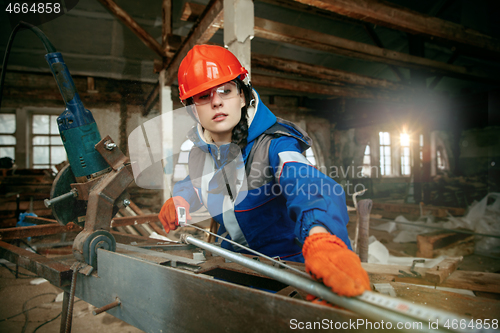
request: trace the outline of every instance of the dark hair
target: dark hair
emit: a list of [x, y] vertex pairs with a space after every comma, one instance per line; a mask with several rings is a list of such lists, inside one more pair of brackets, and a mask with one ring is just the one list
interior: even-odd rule
[[247, 85], [241, 80], [239, 78], [233, 79], [237, 84], [241, 92], [243, 92], [245, 100], [245, 105], [241, 109], [241, 118], [238, 124], [233, 128], [232, 135], [232, 143], [233, 143], [239, 146], [242, 151], [247, 144], [248, 128], [247, 109], [252, 99], [252, 91], [251, 84]]

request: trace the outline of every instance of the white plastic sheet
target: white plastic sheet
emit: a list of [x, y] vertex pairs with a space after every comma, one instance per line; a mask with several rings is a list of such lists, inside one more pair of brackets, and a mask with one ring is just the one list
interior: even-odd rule
[[[432, 216], [424, 216], [413, 222], [408, 220], [403, 216], [399, 216], [394, 220], [397, 222], [403, 222], [412, 223], [412, 225], [399, 224], [392, 222], [385, 223], [373, 228], [373, 229], [386, 231], [390, 233], [400, 230], [393, 241], [398, 243], [417, 242], [417, 234], [427, 233], [434, 230], [423, 226], [427, 225], [449, 229], [465, 228], [478, 233], [494, 235], [500, 235], [500, 193], [490, 193], [484, 197], [481, 201], [473, 203], [469, 208], [467, 214], [463, 217], [457, 217], [449, 216], [448, 221], [434, 223]], [[475, 249], [476, 253], [483, 253], [500, 252], [500, 238], [476, 236], [475, 241]]]

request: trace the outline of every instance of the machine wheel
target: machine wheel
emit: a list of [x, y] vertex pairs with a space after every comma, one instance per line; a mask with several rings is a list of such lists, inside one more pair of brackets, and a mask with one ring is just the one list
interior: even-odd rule
[[[82, 227], [84, 226], [84, 218], [86, 214], [87, 203], [85, 201], [74, 198], [70, 198], [64, 201], [54, 204], [52, 208], [52, 213], [59, 224], [64, 225], [70, 222], [72, 222]], [[76, 179], [71, 169], [69, 163], [58, 173], [53, 183], [50, 193], [50, 197], [51, 199], [71, 191], [71, 186], [69, 184], [76, 183]], [[79, 222], [79, 217], [82, 217]]]

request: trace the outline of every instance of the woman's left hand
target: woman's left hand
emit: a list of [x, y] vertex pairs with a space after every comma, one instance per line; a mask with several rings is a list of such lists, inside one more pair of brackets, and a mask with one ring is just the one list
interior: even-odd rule
[[305, 241], [303, 248], [303, 255], [305, 259], [305, 267], [307, 272], [317, 280], [321, 281], [339, 295], [351, 297], [360, 295], [367, 290], [371, 290], [369, 278], [367, 272], [363, 269], [359, 258], [353, 251], [349, 250], [346, 244], [339, 238], [329, 233], [322, 232], [317, 228], [317, 232], [311, 232]]

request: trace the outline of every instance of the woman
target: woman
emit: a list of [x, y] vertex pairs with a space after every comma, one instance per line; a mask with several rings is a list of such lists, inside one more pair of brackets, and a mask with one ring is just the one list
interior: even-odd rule
[[[182, 61], [178, 74], [180, 98], [198, 125], [191, 130], [189, 137], [194, 143], [189, 159], [189, 176], [174, 186], [174, 196], [165, 203], [159, 215], [160, 220], [167, 232], [176, 228], [178, 221], [176, 207], [184, 207], [189, 214], [204, 205], [220, 225], [218, 234], [272, 257], [278, 256], [286, 260], [305, 262], [307, 271], [316, 278], [321, 280], [340, 295], [355, 296], [370, 288], [368, 276], [361, 266], [359, 258], [351, 251], [346, 228], [348, 218], [344, 193], [339, 185], [312, 166], [301, 153], [312, 144], [307, 134], [292, 123], [277, 118], [261, 101], [256, 91], [252, 89], [245, 69], [231, 52], [219, 46], [200, 45], [194, 47]], [[246, 252], [224, 241], [222, 247], [238, 252]]]

